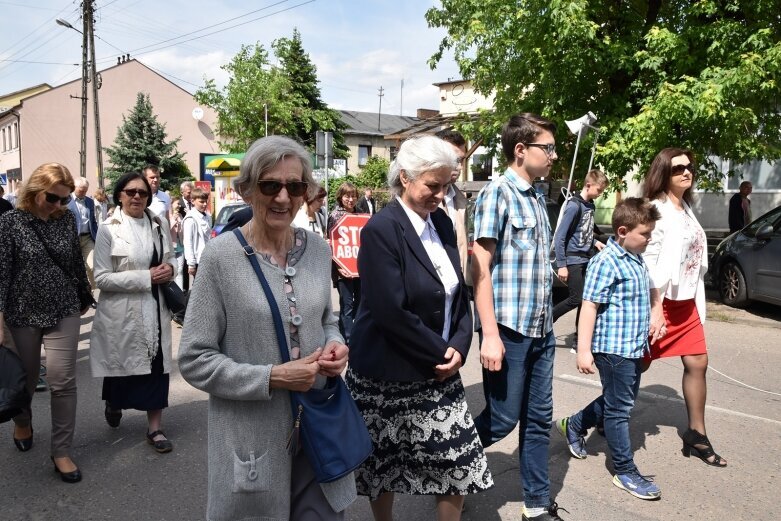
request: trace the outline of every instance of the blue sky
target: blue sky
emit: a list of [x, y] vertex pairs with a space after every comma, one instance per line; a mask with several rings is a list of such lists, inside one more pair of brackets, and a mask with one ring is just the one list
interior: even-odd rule
[[[317, 66], [324, 100], [334, 108], [371, 111], [378, 110], [378, 90], [381, 85], [386, 93], [381, 102], [384, 113], [414, 115], [417, 108], [438, 108], [438, 91], [432, 83], [460, 77], [454, 61], [449, 56], [432, 72], [426, 63], [444, 34], [443, 30], [427, 28], [424, 12], [438, 1], [431, 0], [264, 0], [253, 2], [242, 0], [96, 0], [96, 60], [100, 69], [116, 64], [116, 56], [126, 53], [157, 70], [190, 92], [194, 92], [206, 76], [222, 84], [228, 79], [219, 66], [228, 62], [242, 45], [258, 42], [269, 49], [273, 39], [291, 35], [294, 27], [299, 28], [305, 48]], [[4, 20], [4, 30], [0, 32], [0, 59], [18, 61], [0, 61], [0, 95], [42, 83], [55, 85], [80, 78], [81, 34], [55, 24], [55, 18], [62, 18], [81, 30], [78, 0], [0, 0], [0, 19]], [[193, 31], [208, 28], [182, 39], [196, 38], [212, 31], [216, 34], [173, 45], [181, 40], [162, 42]], [[222, 25], [217, 24], [236, 17], [241, 17]], [[403, 101], [400, 84], [404, 79]], [[45, 63], [20, 63], [19, 60]]]

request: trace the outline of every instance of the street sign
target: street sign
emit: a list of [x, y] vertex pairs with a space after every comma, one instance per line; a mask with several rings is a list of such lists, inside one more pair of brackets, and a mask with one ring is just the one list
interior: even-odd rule
[[358, 270], [357, 259], [360, 246], [360, 232], [371, 217], [367, 214], [351, 214], [347, 213], [334, 225], [329, 235], [331, 243], [333, 260], [341, 268], [348, 273], [350, 277], [359, 277]]

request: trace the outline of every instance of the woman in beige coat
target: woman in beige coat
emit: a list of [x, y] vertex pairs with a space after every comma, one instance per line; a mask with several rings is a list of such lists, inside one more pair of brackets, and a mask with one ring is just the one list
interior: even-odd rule
[[91, 334], [91, 368], [94, 377], [104, 377], [102, 398], [106, 401], [104, 418], [111, 427], [118, 428], [123, 409], [146, 410], [148, 420], [147, 441], [159, 453], [171, 452], [173, 446], [160, 428], [163, 409], [168, 406], [169, 375], [172, 357], [171, 340], [171, 316], [159, 287], [174, 278], [176, 262], [172, 247], [167, 220], [156, 217], [147, 210], [151, 200], [151, 189], [145, 177], [137, 173], [128, 173], [116, 181], [113, 198], [118, 208], [99, 230], [95, 247], [95, 278], [100, 294]]

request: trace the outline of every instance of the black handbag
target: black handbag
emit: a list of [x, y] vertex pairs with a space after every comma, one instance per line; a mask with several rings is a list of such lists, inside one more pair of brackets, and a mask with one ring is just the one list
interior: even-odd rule
[[27, 407], [30, 401], [30, 397], [26, 388], [26, 382], [27, 376], [22, 362], [18, 355], [7, 347], [0, 345], [0, 423], [6, 422], [21, 413], [23, 409]]
[[[296, 452], [299, 435], [306, 455], [319, 483], [329, 483], [347, 475], [363, 463], [373, 453], [373, 445], [364, 420], [342, 378], [338, 376], [328, 378], [324, 389], [311, 389], [304, 393], [290, 391], [290, 396], [294, 422], [294, 427], [289, 440], [290, 453]], [[280, 313], [274, 297], [252, 249], [247, 243], [240, 230], [236, 229], [234, 233], [241, 244], [262, 286], [273, 317], [280, 352], [283, 362], [290, 362], [287, 343]]]
[[[157, 285], [164, 298], [166, 305], [172, 314], [172, 320], [179, 325], [183, 325], [184, 320], [189, 297], [189, 293], [183, 291], [173, 279], [166, 283]], [[158, 233], [160, 245], [160, 255], [162, 259], [163, 245], [163, 241], [161, 229], [161, 223], [155, 216], [155, 221], [158, 225]], [[147, 216], [150, 220], [151, 226], [151, 217]]]

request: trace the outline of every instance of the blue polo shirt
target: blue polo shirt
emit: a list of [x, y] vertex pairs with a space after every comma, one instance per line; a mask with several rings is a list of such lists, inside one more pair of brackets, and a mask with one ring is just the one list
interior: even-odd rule
[[650, 281], [647, 268], [642, 258], [623, 249], [612, 237], [604, 249], [591, 259], [587, 269], [583, 294], [583, 300], [600, 304], [598, 310], [592, 344], [592, 352], [613, 354], [628, 358], [641, 358], [648, 349], [648, 342], [650, 322]]

